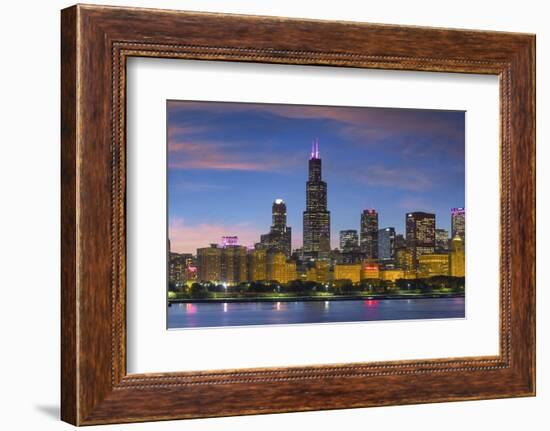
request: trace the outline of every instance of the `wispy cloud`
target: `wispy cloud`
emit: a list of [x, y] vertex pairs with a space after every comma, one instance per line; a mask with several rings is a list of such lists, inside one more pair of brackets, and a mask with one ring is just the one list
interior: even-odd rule
[[174, 187], [178, 190], [189, 192], [201, 192], [217, 190], [224, 190], [228, 188], [221, 184], [214, 184], [205, 182], [189, 181], [178, 181]]
[[390, 167], [382, 165], [370, 165], [359, 171], [357, 170], [352, 171], [346, 170], [349, 179], [355, 182], [371, 186], [392, 188], [410, 191], [426, 191], [434, 187], [434, 177], [433, 173], [428, 174], [424, 171], [419, 169]]
[[209, 141], [194, 140], [192, 141], [169, 141], [169, 168], [174, 169], [201, 169], [224, 170], [257, 171], [276, 171], [283, 170], [288, 164], [289, 160], [275, 154], [269, 154], [257, 152], [256, 153], [244, 151], [239, 143], [224, 143]]
[[[174, 101], [169, 106], [170, 112], [203, 112], [223, 114], [248, 112], [253, 113], [266, 113], [283, 118], [303, 120], [308, 119], [334, 122], [344, 137], [356, 139], [356, 143], [360, 146], [367, 146], [377, 144], [382, 140], [387, 141], [393, 138], [393, 144], [398, 145], [400, 141], [394, 138], [399, 137], [423, 137], [422, 142], [412, 140], [403, 144], [403, 149], [419, 146], [413, 151], [418, 151], [425, 145], [426, 137], [436, 138], [436, 144], [445, 150], [455, 152], [457, 145], [445, 145], [452, 141], [459, 142], [458, 151], [462, 151], [464, 135], [464, 128], [462, 123], [456, 121], [456, 111], [441, 111], [414, 109], [326, 106], [277, 104], [180, 102]], [[432, 151], [433, 147], [425, 150]]]
[[259, 241], [261, 233], [266, 233], [250, 222], [244, 222], [236, 224], [212, 223], [188, 223], [182, 218], [172, 218], [169, 222], [169, 235], [172, 251], [183, 253], [196, 253], [196, 248], [207, 247], [212, 243], [221, 243], [221, 236], [234, 235], [239, 236], [239, 243], [242, 245], [250, 246]]
[[211, 128], [205, 126], [189, 125], [179, 123], [179, 124], [175, 125], [171, 124], [168, 128], [168, 135], [169, 141], [176, 139], [180, 136], [187, 136], [200, 134], [210, 132]]

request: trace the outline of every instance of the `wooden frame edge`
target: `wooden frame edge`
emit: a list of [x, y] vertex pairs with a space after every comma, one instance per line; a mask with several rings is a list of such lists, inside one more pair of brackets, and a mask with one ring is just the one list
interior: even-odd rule
[[[370, 406], [535, 395], [535, 331], [534, 262], [525, 264], [519, 256], [534, 257], [535, 202], [534, 177], [535, 160], [534, 133], [534, 78], [535, 36], [508, 33], [476, 32], [476, 37], [509, 38], [511, 54], [500, 62], [508, 65], [509, 80], [516, 78], [510, 91], [512, 100], [509, 115], [517, 114], [509, 130], [514, 167], [529, 171], [527, 175], [510, 177], [511, 187], [523, 187], [524, 193], [510, 204], [515, 208], [521, 205], [532, 214], [520, 234], [529, 240], [512, 251], [510, 266], [518, 262], [527, 279], [521, 292], [513, 291], [514, 299], [510, 312], [521, 316], [521, 329], [513, 328], [515, 340], [518, 332], [526, 336], [521, 349], [514, 345], [511, 351], [511, 365], [504, 374], [509, 385], [508, 392], [479, 391], [474, 395], [466, 393], [453, 396], [398, 398], [394, 401], [349, 401], [354, 396], [336, 381], [344, 370], [351, 367], [346, 384], [364, 386], [362, 379], [370, 374], [357, 372], [351, 364], [329, 366], [339, 372], [321, 371], [321, 376], [315, 384], [307, 376], [312, 368], [323, 370], [327, 367], [297, 367], [301, 382], [307, 382], [307, 388], [321, 399], [325, 399], [327, 388], [322, 385], [330, 380], [332, 386], [348, 397], [348, 402], [305, 403], [297, 408], [274, 404], [267, 408], [242, 406], [218, 411], [181, 410], [172, 415], [135, 411], [128, 404], [142, 405], [144, 397], [175, 397], [177, 404], [192, 398], [193, 391], [202, 394], [213, 384], [212, 375], [221, 372], [189, 373], [172, 373], [169, 378], [179, 384], [166, 384], [166, 374], [125, 376], [125, 326], [117, 327], [117, 319], [125, 312], [119, 301], [124, 300], [125, 288], [120, 275], [125, 271], [123, 258], [113, 260], [115, 267], [110, 270], [111, 283], [123, 286], [122, 290], [113, 291], [97, 284], [82, 260], [104, 243], [88, 237], [94, 229], [90, 225], [91, 210], [85, 206], [93, 183], [98, 178], [90, 178], [87, 163], [99, 166], [101, 172], [108, 175], [108, 186], [112, 199], [108, 208], [102, 208], [92, 215], [111, 217], [111, 224], [99, 233], [106, 234], [113, 245], [110, 252], [114, 254], [125, 246], [112, 236], [125, 234], [117, 222], [124, 214], [124, 208], [116, 204], [124, 197], [124, 178], [117, 177], [116, 170], [106, 173], [103, 158], [108, 148], [108, 158], [115, 167], [124, 165], [124, 153], [117, 153], [117, 146], [104, 143], [100, 130], [95, 137], [101, 141], [94, 153], [95, 161], [85, 157], [91, 154], [85, 145], [91, 145], [87, 113], [81, 110], [81, 92], [91, 93], [90, 85], [81, 81], [90, 66], [90, 53], [79, 47], [94, 29], [112, 49], [143, 55], [140, 46], [146, 46], [148, 41], [122, 41], [98, 16], [122, 16], [132, 20], [153, 12], [182, 18], [199, 16], [227, 20], [233, 24], [243, 21], [263, 20], [270, 25], [337, 25], [409, 32], [443, 31], [466, 37], [475, 32], [417, 27], [389, 26], [234, 15], [211, 14], [77, 5], [62, 11], [62, 95], [62, 150], [62, 220], [62, 371], [61, 416], [64, 421], [77, 425], [266, 413]], [[242, 370], [226, 370], [215, 391], [222, 393], [244, 394], [243, 389], [274, 395], [278, 390], [269, 391], [261, 379], [250, 377], [262, 372], [273, 373], [273, 369], [263, 370], [244, 370], [249, 373], [244, 380]], [[415, 361], [399, 365], [422, 371], [427, 377], [437, 372], [445, 360]], [[104, 315], [96, 331], [88, 329], [90, 313], [94, 306], [99, 310], [115, 309], [115, 320], [107, 320]], [[215, 50], [214, 56], [201, 52], [199, 45], [190, 45], [191, 54], [203, 59], [227, 58], [228, 52], [237, 48], [231, 46]], [[106, 100], [100, 89], [93, 88], [93, 96], [100, 102], [93, 117], [105, 117], [113, 100]], [[266, 49], [266, 53], [272, 56], [270, 62], [287, 63], [292, 58], [281, 49]], [[313, 59], [312, 64], [346, 65], [341, 54], [335, 52], [334, 57]], [[428, 63], [424, 59], [409, 70], [444, 70], [445, 63]], [[96, 369], [92, 369], [92, 357], [100, 346], [106, 347], [109, 333], [112, 352], [102, 352]], [[104, 59], [111, 58], [113, 68], [125, 67], [104, 47], [94, 46]], [[502, 364], [502, 357], [490, 358], [459, 358], [455, 361], [462, 363], [485, 361]], [[386, 63], [380, 62], [379, 67], [395, 69], [412, 67], [393, 59]], [[103, 257], [93, 264], [99, 268], [112, 263]], [[490, 67], [479, 62], [477, 69], [487, 74]], [[521, 83], [517, 82], [517, 75], [532, 77]], [[513, 305], [521, 303], [526, 309], [515, 310]], [[288, 368], [281, 371], [282, 375], [295, 372]], [[520, 109], [526, 102], [528, 106], [526, 114]], [[117, 99], [114, 83], [111, 97]], [[102, 70], [109, 71], [112, 64], [106, 64]], [[460, 368], [448, 371], [452, 377]], [[90, 298], [91, 293], [97, 293], [98, 298]], [[279, 381], [271, 378], [266, 382], [275, 383]], [[80, 321], [80, 314], [84, 319], [84, 327]], [[173, 395], [179, 390], [180, 399]], [[513, 213], [511, 223], [517, 222]], [[291, 384], [285, 390], [294, 390]]]

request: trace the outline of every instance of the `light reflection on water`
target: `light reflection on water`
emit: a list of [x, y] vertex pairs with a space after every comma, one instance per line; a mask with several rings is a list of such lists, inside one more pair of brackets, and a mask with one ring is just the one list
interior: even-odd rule
[[330, 301], [292, 301], [270, 302], [181, 303], [168, 307], [168, 328], [189, 328], [281, 324], [350, 322], [386, 320], [463, 318], [465, 314], [464, 298], [428, 298], [424, 299], [377, 299]]

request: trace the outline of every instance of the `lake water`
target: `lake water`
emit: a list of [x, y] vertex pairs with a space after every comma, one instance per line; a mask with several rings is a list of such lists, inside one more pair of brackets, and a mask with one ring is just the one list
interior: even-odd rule
[[210, 303], [175, 303], [168, 307], [168, 328], [189, 328], [279, 324], [349, 322], [366, 321], [422, 319], [463, 318], [465, 314], [465, 301], [463, 297], [459, 298], [388, 299], [347, 300], [329, 301], [252, 302]]

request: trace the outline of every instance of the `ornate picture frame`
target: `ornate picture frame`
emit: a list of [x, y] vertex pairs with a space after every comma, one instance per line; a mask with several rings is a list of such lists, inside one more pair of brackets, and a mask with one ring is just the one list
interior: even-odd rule
[[[61, 35], [62, 236], [61, 419], [76, 425], [82, 425], [422, 403], [527, 396], [535, 395], [535, 35], [524, 34], [384, 25], [159, 10], [79, 5], [62, 10]], [[127, 374], [126, 359], [126, 59], [144, 57], [399, 70], [468, 73], [498, 75], [500, 84], [500, 166], [501, 172], [500, 229], [500, 352], [497, 356], [320, 365], [293, 367], [215, 370], [143, 374]]]

